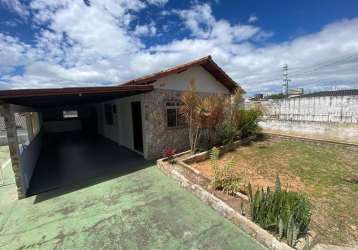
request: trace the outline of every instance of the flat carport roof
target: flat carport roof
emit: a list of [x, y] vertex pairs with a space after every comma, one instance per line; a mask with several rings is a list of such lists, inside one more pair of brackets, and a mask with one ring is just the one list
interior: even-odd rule
[[119, 85], [121, 86], [99, 87], [91, 87], [69, 88], [34, 89], [1, 90], [0, 93], [0, 104], [5, 103], [38, 108], [69, 105], [78, 105], [86, 103], [99, 102], [118, 98], [125, 97], [147, 92], [153, 90], [153, 85]]

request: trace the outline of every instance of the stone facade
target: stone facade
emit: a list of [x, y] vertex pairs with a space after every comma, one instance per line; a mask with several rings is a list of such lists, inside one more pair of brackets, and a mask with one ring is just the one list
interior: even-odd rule
[[[186, 126], [175, 128], [168, 128], [167, 125], [166, 109], [165, 104], [168, 101], [180, 101], [183, 91], [159, 89], [154, 89], [154, 90], [144, 95], [143, 101], [144, 111], [143, 131], [144, 137], [144, 153], [147, 159], [155, 159], [163, 156], [164, 149], [168, 147], [174, 148], [178, 152], [190, 149], [188, 133], [188, 127]], [[201, 143], [207, 139], [207, 133], [203, 130], [200, 137]], [[197, 93], [203, 97], [210, 95], [210, 93]], [[225, 114], [228, 114], [228, 110], [226, 110]], [[216, 141], [220, 138], [214, 138]]]
[[156, 89], [144, 95], [144, 119], [143, 123], [144, 141], [145, 146], [144, 146], [146, 158], [151, 159], [161, 157], [165, 148], [170, 147], [175, 148], [177, 152], [190, 148], [189, 147], [188, 131], [187, 127], [171, 128], [167, 128], [167, 121], [165, 105], [166, 101], [176, 101], [180, 100], [182, 91], [177, 91], [160, 89]]
[[20, 156], [19, 145], [17, 135], [17, 130], [14, 113], [11, 111], [10, 106], [9, 104], [4, 104], [3, 107], [2, 111], [4, 118], [7, 131], [8, 144], [9, 148], [13, 171], [15, 176], [15, 180], [17, 188], [18, 198], [21, 199], [26, 197], [26, 192], [24, 184], [23, 176], [22, 172]]

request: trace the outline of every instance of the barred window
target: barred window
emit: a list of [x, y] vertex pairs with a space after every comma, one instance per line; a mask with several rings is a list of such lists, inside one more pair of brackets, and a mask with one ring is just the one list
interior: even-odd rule
[[170, 101], [166, 102], [166, 109], [167, 127], [170, 128], [181, 127], [185, 125], [185, 121], [182, 113], [181, 112], [182, 103], [179, 101]]

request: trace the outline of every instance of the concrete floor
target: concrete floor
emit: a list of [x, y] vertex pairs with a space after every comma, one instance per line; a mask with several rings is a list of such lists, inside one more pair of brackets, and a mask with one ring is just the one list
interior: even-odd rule
[[93, 136], [79, 132], [66, 132], [68, 133], [47, 134], [44, 136], [41, 154], [32, 176], [28, 193], [30, 195], [38, 194], [56, 188], [82, 183], [90, 180], [108, 175], [115, 175], [119, 176], [136, 170], [146, 162], [143, 157], [136, 153], [111, 141], [100, 136]]
[[174, 181], [163, 174], [153, 165], [125, 175], [74, 191], [66, 191], [60, 188], [47, 193], [51, 199], [39, 199], [35, 196], [0, 207], [0, 249], [246, 249], [264, 249], [260, 245], [237, 227], [219, 215], [188, 192], [183, 189]]

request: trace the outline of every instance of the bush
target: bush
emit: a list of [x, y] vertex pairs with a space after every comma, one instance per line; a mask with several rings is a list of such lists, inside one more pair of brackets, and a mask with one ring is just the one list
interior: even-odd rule
[[234, 194], [240, 191], [241, 184], [240, 180], [237, 176], [233, 171], [233, 167], [235, 166], [235, 162], [233, 158], [226, 164], [221, 168], [219, 165], [218, 161], [220, 153], [219, 149], [215, 147], [213, 147], [210, 154], [211, 164], [213, 171], [214, 176], [211, 183], [214, 188], [220, 190], [229, 194]]
[[242, 138], [247, 137], [253, 135], [259, 132], [261, 129], [258, 123], [260, 120], [261, 115], [262, 117], [262, 112], [261, 108], [257, 107], [256, 107], [246, 110], [241, 110], [237, 112], [240, 112], [239, 118], [237, 122], [237, 126], [240, 134]]
[[300, 236], [307, 233], [309, 222], [310, 224], [311, 210], [311, 206], [307, 198], [302, 194], [281, 189], [281, 184], [279, 179], [277, 176], [275, 191], [271, 191], [268, 187], [266, 190], [259, 188], [253, 196], [251, 185], [250, 182], [247, 189], [251, 205], [250, 211], [252, 219], [255, 223], [259, 224], [262, 228], [270, 230], [278, 234], [279, 239], [286, 238], [288, 245], [293, 247]]
[[223, 144], [232, 144], [237, 137], [238, 135], [238, 130], [235, 124], [232, 120], [225, 120], [223, 123], [221, 130], [221, 140]]

